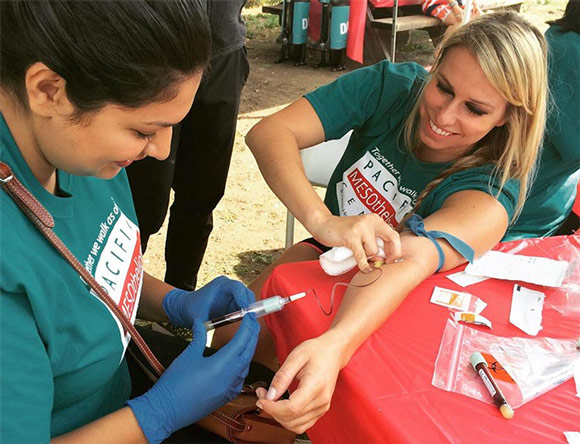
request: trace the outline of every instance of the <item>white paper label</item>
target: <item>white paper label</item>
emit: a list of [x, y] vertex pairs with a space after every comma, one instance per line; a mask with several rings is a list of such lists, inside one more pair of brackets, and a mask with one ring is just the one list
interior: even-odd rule
[[511, 323], [526, 333], [535, 337], [542, 328], [542, 312], [545, 296], [542, 292], [531, 290], [516, 284], [513, 291], [512, 302], [510, 314], [510, 323]]
[[554, 287], [558, 287], [562, 285], [569, 263], [564, 261], [560, 261], [539, 257], [516, 255], [494, 251], [490, 251], [477, 259], [466, 267], [465, 272], [471, 275], [480, 276], [485, 276], [494, 278], [527, 282], [539, 285]]

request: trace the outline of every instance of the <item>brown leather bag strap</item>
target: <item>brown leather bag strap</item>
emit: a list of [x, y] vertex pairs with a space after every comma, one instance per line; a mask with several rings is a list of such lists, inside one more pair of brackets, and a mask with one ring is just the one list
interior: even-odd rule
[[45, 226], [49, 228], [54, 228], [54, 221], [52, 217], [48, 212], [24, 186], [14, 177], [10, 167], [6, 164], [0, 161], [0, 184], [13, 198], [20, 208], [28, 215], [36, 218]]
[[85, 282], [90, 285], [93, 290], [103, 302], [118, 318], [159, 377], [165, 370], [131, 322], [112, 299], [103, 289], [94, 278], [81, 264], [53, 231], [54, 221], [50, 214], [18, 180], [14, 175], [8, 165], [0, 161], [0, 187], [6, 191], [34, 224], [65, 259], [77, 272]]
[[[225, 426], [228, 431], [228, 434], [231, 434], [233, 432], [240, 432], [244, 431], [245, 427], [245, 423], [237, 420], [223, 413], [218, 410], [216, 410], [209, 415], [209, 416], [214, 418], [217, 421], [221, 423]], [[231, 436], [230, 441], [235, 442], [234, 438]]]

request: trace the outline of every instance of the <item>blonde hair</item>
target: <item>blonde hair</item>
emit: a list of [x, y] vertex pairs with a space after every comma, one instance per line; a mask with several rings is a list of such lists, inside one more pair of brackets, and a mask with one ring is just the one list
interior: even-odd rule
[[[534, 26], [513, 12], [498, 12], [480, 17], [459, 28], [444, 40], [427, 80], [431, 81], [439, 70], [443, 59], [452, 47], [466, 48], [477, 60], [489, 82], [508, 103], [506, 122], [503, 126], [496, 127], [480, 140], [468, 154], [458, 159], [425, 187], [418, 197], [414, 209], [404, 220], [417, 210], [425, 197], [446, 178], [458, 172], [481, 165], [489, 164], [494, 165], [489, 187], [495, 178], [500, 177], [497, 198], [508, 179], [520, 179], [520, 189], [513, 219], [517, 218], [524, 203], [529, 186], [532, 180], [544, 130], [547, 102], [547, 47], [544, 37]], [[411, 151], [416, 152], [419, 146], [417, 127], [419, 119], [419, 107], [424, 92], [424, 88], [404, 125], [405, 142]]]

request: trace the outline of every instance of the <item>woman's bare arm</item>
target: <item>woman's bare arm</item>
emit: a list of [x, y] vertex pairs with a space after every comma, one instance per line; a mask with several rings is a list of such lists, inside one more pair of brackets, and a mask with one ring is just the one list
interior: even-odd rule
[[51, 440], [51, 444], [102, 443], [117, 444], [147, 444], [148, 442], [139, 425], [132, 411], [128, 406], [123, 408], [81, 427]]
[[247, 135], [246, 142], [255, 156], [261, 171], [268, 185], [293, 214], [318, 241], [329, 246], [345, 246], [352, 250], [360, 269], [367, 272], [372, 270], [367, 261], [367, 256], [371, 256], [379, 252], [375, 237], [380, 237], [386, 242], [387, 261], [397, 258], [401, 252], [398, 236], [379, 216], [372, 214], [357, 216], [339, 217], [332, 214], [310, 184], [306, 176], [298, 150], [306, 148], [324, 141], [325, 137], [323, 126], [313, 107], [306, 99], [301, 98], [286, 108], [260, 121]]
[[169, 320], [162, 307], [162, 302], [166, 293], [175, 288], [172, 286], [144, 272], [143, 277], [142, 291], [138, 311], [138, 318], [146, 320], [160, 322], [168, 322]]
[[[277, 401], [264, 399], [259, 401], [266, 412], [271, 414], [285, 426], [299, 432], [307, 431], [328, 409], [338, 374], [361, 344], [382, 325], [400, 304], [411, 290], [435, 272], [438, 264], [438, 252], [429, 239], [405, 232], [401, 237], [402, 247], [402, 261], [384, 265], [381, 277], [374, 284], [361, 288], [348, 288], [338, 312], [329, 331], [316, 338], [302, 343], [292, 351], [275, 376], [269, 396], [277, 399], [279, 394], [283, 393], [295, 378], [300, 384], [288, 400]], [[461, 191], [449, 197], [440, 210], [425, 219], [425, 229], [445, 231], [461, 239], [474, 249], [476, 256], [488, 251], [503, 237], [508, 225], [508, 215], [504, 208], [496, 199], [481, 191]], [[445, 254], [445, 260], [442, 270], [448, 270], [464, 263], [465, 259], [443, 240], [438, 240]], [[358, 285], [370, 283], [376, 277], [358, 273], [351, 283]]]
[[306, 148], [325, 141], [324, 129], [321, 122], [311, 104], [305, 98], [300, 98], [296, 102], [276, 113], [263, 119], [253, 127], [246, 137], [246, 142], [257, 160], [261, 172], [269, 186], [295, 216], [309, 229], [315, 227], [319, 220], [331, 216], [330, 212], [310, 184], [306, 176], [299, 153], [299, 149]]

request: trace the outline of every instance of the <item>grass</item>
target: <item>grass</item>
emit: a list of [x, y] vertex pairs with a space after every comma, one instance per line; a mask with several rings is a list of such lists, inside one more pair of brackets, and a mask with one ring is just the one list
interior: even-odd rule
[[245, 7], [250, 8], [257, 7], [265, 5], [274, 5], [282, 2], [280, 1], [282, 0], [247, 0]]
[[261, 13], [254, 15], [249, 15], [245, 16], [245, 19], [247, 32], [246, 34], [248, 39], [253, 39], [257, 37], [262, 37], [267, 30], [274, 29], [279, 27], [278, 17], [271, 14], [266, 14]]
[[251, 283], [265, 268], [276, 260], [280, 256], [284, 249], [274, 249], [276, 250], [246, 251], [242, 252], [237, 255], [239, 260], [238, 264], [233, 266], [233, 270], [240, 280], [247, 285]]

